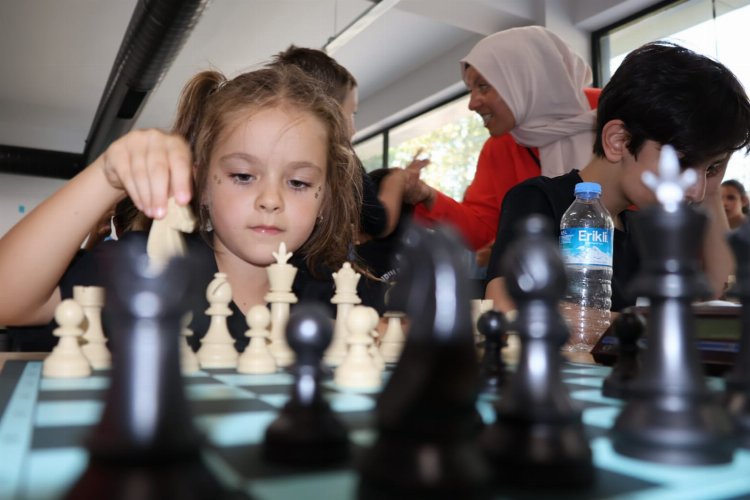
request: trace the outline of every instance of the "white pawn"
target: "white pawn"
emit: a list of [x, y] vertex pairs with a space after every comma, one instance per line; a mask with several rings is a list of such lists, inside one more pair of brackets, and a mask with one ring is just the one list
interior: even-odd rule
[[337, 308], [333, 339], [325, 354], [324, 361], [330, 365], [335, 366], [340, 365], [346, 354], [346, 339], [349, 332], [346, 323], [348, 315], [354, 306], [361, 303], [361, 299], [357, 294], [357, 285], [361, 275], [354, 270], [349, 262], [345, 262], [340, 270], [332, 275], [336, 286], [336, 292], [331, 301]]
[[371, 320], [373, 325], [370, 331], [373, 341], [369, 348], [369, 352], [378, 370], [382, 372], [385, 368], [385, 361], [381, 354], [381, 353], [377, 344], [377, 338], [379, 337], [379, 333], [376, 329], [380, 319], [376, 309], [368, 307], [369, 312], [373, 316]]
[[92, 373], [88, 361], [81, 351], [79, 340], [83, 333], [81, 325], [84, 319], [84, 312], [80, 305], [73, 299], [66, 299], [57, 306], [55, 313], [55, 318], [59, 326], [53, 331], [54, 335], [60, 337], [58, 343], [44, 361], [43, 366], [43, 376], [54, 378], [70, 378], [87, 377]]
[[373, 321], [373, 316], [365, 306], [355, 306], [349, 314], [347, 320], [347, 325], [349, 332], [347, 338], [348, 352], [343, 361], [335, 371], [334, 380], [341, 387], [364, 389], [375, 389], [381, 386], [381, 374], [369, 352], [369, 348], [373, 341], [370, 333], [374, 326]]
[[252, 374], [258, 374], [275, 373], [277, 370], [277, 364], [268, 347], [267, 339], [271, 336], [268, 328], [270, 324], [271, 316], [266, 306], [261, 305], [256, 305], [249, 310], [246, 316], [246, 321], [249, 327], [245, 335], [251, 338], [247, 347], [239, 357], [238, 372]]
[[383, 315], [387, 320], [387, 326], [380, 345], [380, 351], [383, 358], [387, 363], [396, 363], [400, 357], [402, 351], [406, 341], [406, 338], [402, 326], [402, 319], [406, 314], [399, 312], [387, 312]]
[[194, 332], [189, 327], [193, 317], [193, 313], [189, 311], [182, 317], [181, 324], [181, 354], [180, 358], [181, 370], [182, 374], [190, 374], [199, 371], [199, 361], [197, 356], [191, 347], [188, 342], [188, 337], [192, 336]]
[[93, 369], [98, 370], [110, 369], [111, 365], [111, 356], [106, 344], [107, 340], [104, 335], [101, 318], [102, 309], [105, 302], [105, 288], [96, 286], [73, 286], [73, 298], [82, 308], [86, 321], [83, 336], [84, 343], [81, 348], [84, 355]]
[[225, 273], [217, 272], [207, 288], [206, 296], [210, 306], [205, 313], [210, 316], [211, 320], [208, 331], [201, 341], [201, 346], [197, 354], [201, 367], [206, 368], [233, 368], [237, 367], [238, 354], [234, 347], [234, 341], [228, 329], [226, 318], [232, 314], [229, 304], [232, 299], [232, 290]]

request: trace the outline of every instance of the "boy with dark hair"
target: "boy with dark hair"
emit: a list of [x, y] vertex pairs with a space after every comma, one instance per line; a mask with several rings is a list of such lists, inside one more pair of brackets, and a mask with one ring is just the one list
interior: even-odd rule
[[716, 61], [671, 43], [653, 42], [640, 47], [628, 55], [601, 93], [597, 114], [597, 131], [593, 157], [585, 167], [555, 178], [541, 177], [529, 179], [509, 191], [503, 203], [496, 240], [490, 261], [486, 298], [494, 300], [496, 309], [507, 311], [515, 307], [505, 291], [501, 267], [502, 256], [514, 239], [514, 230], [518, 221], [535, 212], [551, 217], [556, 238], [562, 216], [574, 199], [574, 186], [580, 182], [598, 182], [602, 187], [602, 201], [615, 222], [612, 310], [617, 312], [635, 301], [625, 293], [627, 283], [634, 275], [639, 263], [634, 242], [630, 240], [628, 228], [629, 207], [643, 207], [656, 202], [654, 194], [640, 179], [644, 171], [656, 172], [661, 146], [668, 143], [678, 151], [682, 169], [696, 170], [698, 181], [685, 192], [686, 200], [703, 208], [710, 217], [703, 247], [704, 270], [716, 296], [720, 296], [728, 277], [733, 271], [733, 258], [724, 237], [729, 228], [722, 204], [720, 187], [729, 158], [734, 151], [748, 147], [750, 143], [750, 103], [742, 86], [728, 69]]

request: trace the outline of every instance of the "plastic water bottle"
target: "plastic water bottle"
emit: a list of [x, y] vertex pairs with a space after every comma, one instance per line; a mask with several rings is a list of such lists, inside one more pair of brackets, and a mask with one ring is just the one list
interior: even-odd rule
[[561, 311], [568, 324], [570, 332], [569, 342], [563, 348], [570, 351], [590, 351], [610, 324], [611, 294], [614, 225], [609, 213], [601, 202], [601, 186], [597, 183], [583, 182], [577, 184], [575, 188], [576, 198], [561, 219], [560, 234], [560, 246], [568, 280], [567, 292], [560, 305]]

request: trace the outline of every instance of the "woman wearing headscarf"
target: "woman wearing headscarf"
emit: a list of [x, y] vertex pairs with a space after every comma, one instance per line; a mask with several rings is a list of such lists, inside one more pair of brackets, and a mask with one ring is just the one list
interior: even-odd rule
[[600, 89], [591, 89], [592, 73], [588, 64], [555, 34], [543, 27], [531, 26], [500, 31], [481, 40], [460, 63], [463, 78], [470, 92], [469, 109], [478, 113], [491, 136], [484, 145], [479, 157], [475, 176], [460, 203], [420, 181], [416, 171], [411, 176], [407, 199], [416, 205], [416, 217], [429, 222], [448, 222], [458, 229], [473, 250], [489, 248], [495, 236], [503, 198], [509, 189], [525, 179], [539, 175], [556, 176], [586, 165], [591, 157], [594, 140], [595, 108]]

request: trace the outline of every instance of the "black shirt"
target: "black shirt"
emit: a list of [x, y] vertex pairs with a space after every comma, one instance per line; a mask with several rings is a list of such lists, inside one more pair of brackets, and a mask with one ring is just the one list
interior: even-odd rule
[[[194, 333], [189, 339], [194, 348], [199, 347], [199, 341], [207, 332], [210, 322], [210, 317], [204, 313], [209, 306], [205, 295], [207, 287], [218, 270], [213, 250], [199, 234], [189, 234], [185, 238], [191, 262], [192, 285], [186, 310], [192, 311], [193, 319], [190, 327]], [[107, 273], [116, 272], [116, 262], [113, 251], [120, 242], [114, 241], [104, 241], [74, 261], [60, 282], [61, 293], [63, 299], [72, 297], [73, 285], [93, 286], [105, 286]], [[292, 290], [300, 302], [317, 302], [325, 305], [333, 319], [337, 309], [329, 302], [335, 293], [335, 285], [332, 275], [333, 271], [321, 269], [317, 277], [313, 276], [300, 253], [296, 251], [288, 262], [297, 268]], [[233, 313], [226, 320], [230, 332], [235, 340], [235, 347], [242, 352], [250, 340], [244, 335], [248, 328], [244, 315], [233, 301], [229, 305]], [[379, 283], [375, 283], [362, 276], [358, 284], [358, 293], [364, 305], [375, 307], [382, 314], [382, 289]], [[119, 240], [136, 240], [145, 250], [147, 237], [146, 233], [133, 231], [124, 234]], [[106, 333], [106, 310], [103, 319]]]
[[[496, 239], [492, 251], [487, 273], [487, 280], [503, 276], [502, 259], [506, 251], [516, 238], [515, 232], [518, 222], [532, 214], [539, 214], [549, 217], [552, 223], [552, 237], [559, 241], [560, 222], [564, 213], [575, 199], [574, 190], [576, 184], [583, 181], [576, 169], [564, 175], [552, 178], [542, 176], [531, 178], [513, 187], [506, 195], [503, 202]], [[613, 252], [612, 311], [619, 311], [635, 303], [635, 299], [627, 291], [627, 286], [639, 267], [639, 259], [635, 244], [628, 230], [629, 211], [624, 211], [620, 216], [624, 230], [614, 229]]]

